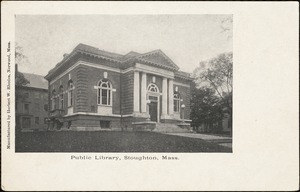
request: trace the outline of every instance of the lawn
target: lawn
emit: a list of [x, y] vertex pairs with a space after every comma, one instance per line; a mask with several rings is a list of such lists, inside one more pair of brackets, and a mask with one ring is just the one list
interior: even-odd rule
[[220, 146], [214, 143], [210, 143], [200, 139], [160, 134], [155, 132], [126, 132], [104, 131], [87, 132], [65, 131], [59, 131], [57, 132], [34, 132], [20, 133], [16, 138], [16, 152], [233, 152], [230, 148]]

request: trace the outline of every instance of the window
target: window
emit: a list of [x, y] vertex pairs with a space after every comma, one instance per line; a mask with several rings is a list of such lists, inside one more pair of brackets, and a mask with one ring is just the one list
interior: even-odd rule
[[43, 94], [42, 97], [44, 101], [48, 101], [48, 95], [47, 94]]
[[149, 83], [148, 90], [148, 91], [152, 92], [159, 93], [159, 90], [156, 84], [152, 83], [150, 85]]
[[44, 104], [44, 111], [48, 111], [48, 104]]
[[35, 117], [35, 124], [39, 124], [39, 117]]
[[36, 99], [40, 99], [40, 94], [37, 92], [34, 93], [34, 98]]
[[35, 112], [39, 112], [39, 104], [37, 103], [35, 103]]
[[47, 118], [44, 118], [44, 124], [47, 124], [48, 122]]
[[106, 105], [111, 106], [112, 104], [112, 95], [111, 97], [112, 92], [112, 88], [111, 83], [106, 79], [101, 80], [98, 84], [99, 87], [98, 90], [97, 103], [100, 105]]
[[28, 117], [23, 117], [22, 120], [22, 128], [30, 128], [31, 126], [31, 119]]
[[63, 87], [61, 86], [59, 90], [59, 108], [62, 109], [64, 108], [64, 98]]
[[74, 88], [72, 80], [70, 80], [68, 84], [68, 107], [73, 106], [73, 92]]
[[100, 128], [110, 128], [110, 121], [100, 121]]
[[175, 93], [174, 96], [174, 112], [180, 112], [180, 95], [177, 93]]
[[29, 104], [24, 104], [24, 113], [29, 113]]
[[56, 91], [54, 90], [52, 91], [51, 100], [51, 108], [52, 110], [56, 109]]
[[27, 92], [25, 93], [24, 94], [24, 98], [29, 98], [29, 93]]

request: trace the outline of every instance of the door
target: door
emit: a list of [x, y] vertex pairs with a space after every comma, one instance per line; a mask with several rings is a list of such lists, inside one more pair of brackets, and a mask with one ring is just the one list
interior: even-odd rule
[[151, 101], [150, 105], [149, 103], [149, 108], [150, 120], [156, 122], [157, 122], [157, 105], [158, 103], [154, 101]]

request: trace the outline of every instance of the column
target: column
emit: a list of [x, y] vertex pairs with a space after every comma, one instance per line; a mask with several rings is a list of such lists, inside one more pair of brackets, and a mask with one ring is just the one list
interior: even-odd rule
[[134, 91], [133, 96], [134, 112], [139, 112], [140, 110], [139, 111], [140, 107], [139, 105], [140, 101], [140, 92], [139, 77], [139, 73], [138, 71], [134, 71]]
[[167, 114], [167, 78], [164, 77], [162, 83], [162, 117], [165, 117]]
[[169, 95], [168, 93], [169, 97], [169, 115], [173, 115], [174, 111], [174, 101], [173, 103], [174, 96], [173, 83], [173, 79], [169, 79]]
[[147, 92], [146, 88], [147, 90], [146, 85], [146, 73], [143, 72], [142, 74], [141, 83], [141, 111], [142, 113], [146, 113], [147, 106], [146, 99], [146, 92]]

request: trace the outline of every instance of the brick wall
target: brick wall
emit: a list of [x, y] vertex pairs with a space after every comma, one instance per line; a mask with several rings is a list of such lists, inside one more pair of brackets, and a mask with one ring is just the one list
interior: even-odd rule
[[[49, 104], [50, 110], [52, 110], [51, 105], [51, 100], [52, 94], [51, 94], [54, 89], [55, 89], [57, 95], [59, 94], [59, 90], [60, 86], [62, 86], [64, 91], [64, 104], [63, 109], [65, 110], [63, 114], [67, 114], [68, 103], [68, 99], [67, 97], [68, 95], [66, 91], [68, 86], [69, 78], [69, 73], [75, 87], [74, 97], [73, 100], [74, 111], [75, 113], [77, 103], [77, 99], [76, 90], [78, 82], [77, 81], [77, 68], [76, 68], [74, 69], [60, 78], [58, 79], [49, 86], [50, 99]], [[59, 105], [59, 98], [58, 100], [57, 98], [56, 103], [57, 109]]]
[[133, 98], [134, 80], [134, 72], [132, 71], [124, 74], [122, 74], [122, 80], [121, 84], [122, 92], [122, 99], [121, 97], [122, 105], [122, 114], [124, 115], [128, 114], [132, 114], [133, 112]]
[[75, 111], [78, 112], [88, 112], [88, 96], [88, 76], [87, 67], [83, 66], [79, 65], [81, 66], [76, 67], [76, 75], [77, 79], [75, 83], [76, 83], [75, 93], [76, 99]]
[[[87, 75], [86, 74], [87, 80], [86, 86], [87, 88], [87, 104], [88, 112], [97, 112], [97, 92], [98, 90], [94, 88], [94, 86], [98, 86], [99, 81], [103, 79], [104, 77], [104, 72], [107, 72], [108, 76], [108, 79], [112, 85], [112, 88], [116, 90], [112, 92], [112, 110], [113, 114], [120, 114], [120, 82], [120, 73], [115, 72], [97, 68], [93, 67], [86, 67], [85, 66]], [[93, 109], [95, 106], [95, 111], [92, 111], [92, 107]]]
[[184, 80], [179, 78], [175, 78], [174, 88], [174, 92], [176, 86], [178, 87], [178, 91], [180, 95], [183, 100], [181, 103], [181, 105], [184, 104], [185, 106], [184, 113], [184, 117], [185, 119], [189, 119], [190, 117], [190, 110], [191, 112], [190, 106], [191, 92], [190, 87], [183, 86], [179, 85], [176, 85], [176, 82], [181, 83], [188, 85], [190, 85], [190, 81]]

